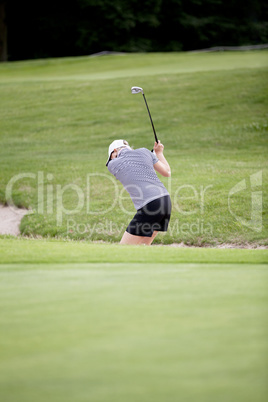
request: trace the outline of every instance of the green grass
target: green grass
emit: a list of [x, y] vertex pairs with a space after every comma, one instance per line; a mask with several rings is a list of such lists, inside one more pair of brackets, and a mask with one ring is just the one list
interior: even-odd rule
[[83, 81], [88, 81], [105, 79], [119, 79], [127, 77], [141, 77], [146, 76], [164, 74], [190, 73], [206, 71], [244, 69], [245, 67], [254, 69], [267, 67], [267, 51], [247, 51], [244, 52], [194, 53], [164, 53], [130, 54], [112, 55], [94, 58], [90, 57], [85, 57], [50, 59], [31, 61], [25, 61], [6, 63], [0, 66], [1, 70], [2, 80], [6, 82], [27, 81], [48, 81], [59, 80], [68, 81], [72, 80]]
[[[108, 144], [115, 138], [125, 138], [135, 147], [152, 147], [152, 132], [143, 99], [130, 95], [130, 86], [137, 85], [144, 87], [159, 137], [165, 145], [165, 153], [172, 168], [172, 180], [162, 179], [172, 194], [173, 212], [169, 232], [156, 238], [158, 243], [183, 242], [196, 245], [227, 243], [267, 245], [267, 52], [197, 54], [189, 53], [126, 55], [97, 58], [88, 57], [20, 62], [0, 64], [0, 140], [0, 202], [7, 202], [6, 188], [13, 176], [31, 173], [14, 184], [12, 191], [13, 202], [18, 206], [31, 208], [33, 213], [23, 218], [21, 228], [24, 238], [0, 236], [0, 398], [6, 402], [85, 402], [175, 402], [267, 401], [267, 275], [268, 249], [235, 249], [121, 246], [117, 244], [95, 243], [89, 240], [118, 241], [135, 210], [124, 192], [116, 196], [114, 183], [109, 181], [105, 164]], [[77, 185], [87, 201], [78, 213], [60, 214], [63, 208], [73, 210], [77, 204], [77, 195], [69, 188], [61, 195], [62, 189], [69, 184]], [[228, 193], [241, 181], [240, 192], [233, 196], [228, 209]]]
[[[267, 139], [267, 51], [199, 54], [187, 53], [121, 55], [97, 58], [89, 57], [6, 63], [0, 64], [0, 101], [1, 141], [0, 202], [7, 202], [6, 188], [12, 177], [22, 173], [32, 174], [32, 178], [28, 177], [17, 180], [12, 189], [12, 197], [15, 205], [31, 208], [34, 213], [23, 218], [21, 229], [24, 235], [118, 242], [135, 211], [133, 205], [119, 183], [113, 183], [105, 165], [108, 145], [114, 138], [126, 138], [133, 147], [152, 147], [153, 134], [143, 99], [130, 93], [130, 86], [139, 85], [144, 88], [158, 135], [165, 145], [165, 154], [172, 168], [172, 179], [162, 179], [172, 195], [173, 210], [169, 233], [156, 237], [155, 242], [166, 244], [176, 242], [198, 245], [223, 243], [267, 245], [268, 232]], [[251, 188], [250, 177], [257, 172], [262, 175], [261, 184], [252, 191], [262, 191], [262, 204], [257, 202], [258, 216], [252, 217]], [[233, 196], [228, 207], [228, 196], [231, 189], [245, 179], [246, 188]], [[84, 203], [74, 212], [78, 204], [78, 193], [65, 185], [75, 185]], [[71, 213], [61, 214], [63, 207]]]
[[264, 263], [268, 263], [268, 250], [254, 249], [233, 249], [197, 248], [164, 247], [160, 246], [150, 247], [142, 246], [132, 246], [108, 244], [97, 244], [85, 242], [54, 240], [1, 238], [0, 243], [1, 263], [31, 263], [35, 264], [46, 263], [106, 263], [110, 262], [119, 263], [124, 263], [131, 262], [148, 264], [153, 261], [164, 264], [175, 263], [246, 263], [251, 264]]
[[0, 333], [0, 377], [1, 399], [7, 402], [56, 401], [137, 402], [209, 401], [265, 402], [267, 397], [267, 266], [259, 264], [217, 263], [192, 264], [158, 263], [136, 264], [135, 259], [133, 263], [37, 263], [0, 264], [0, 296], [1, 310]]
[[246, 249], [184, 248], [155, 246], [149, 247], [127, 246], [49, 239], [31, 239], [2, 236], [0, 240], [0, 303], [1, 307], [0, 326], [0, 379], [1, 399], [7, 402], [28, 402], [41, 401], [62, 402], [83, 401], [106, 402], [143, 401], [170, 402], [181, 400], [191, 402], [230, 401], [230, 397], [237, 402], [264, 402], [267, 398], [267, 296], [268, 250]]

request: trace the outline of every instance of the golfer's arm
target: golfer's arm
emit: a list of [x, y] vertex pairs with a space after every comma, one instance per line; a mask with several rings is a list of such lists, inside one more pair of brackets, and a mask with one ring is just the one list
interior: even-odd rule
[[157, 157], [158, 157], [159, 161], [155, 164], [154, 165], [155, 170], [165, 177], [170, 177], [171, 175], [171, 170], [169, 165], [167, 161], [162, 152], [158, 152], [160, 153], [156, 153]]

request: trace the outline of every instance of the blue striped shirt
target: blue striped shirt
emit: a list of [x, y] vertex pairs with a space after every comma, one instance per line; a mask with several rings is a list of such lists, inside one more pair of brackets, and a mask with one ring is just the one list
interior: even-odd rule
[[137, 211], [138, 210], [150, 202], [156, 199], [169, 194], [167, 190], [156, 174], [153, 165], [158, 162], [157, 156], [146, 148], [142, 148], [134, 150], [126, 148], [124, 148], [119, 153], [118, 157], [110, 161], [108, 165], [108, 170], [114, 175], [116, 179], [120, 181], [130, 196]]

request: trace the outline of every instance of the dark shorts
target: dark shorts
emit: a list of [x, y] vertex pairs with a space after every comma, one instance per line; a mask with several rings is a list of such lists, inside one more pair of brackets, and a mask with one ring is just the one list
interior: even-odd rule
[[153, 200], [137, 211], [134, 217], [128, 226], [126, 230], [129, 233], [133, 235], [140, 236], [151, 237], [154, 231], [167, 231], [168, 227], [172, 208], [171, 203], [170, 197], [171, 196], [167, 195], [160, 198]]

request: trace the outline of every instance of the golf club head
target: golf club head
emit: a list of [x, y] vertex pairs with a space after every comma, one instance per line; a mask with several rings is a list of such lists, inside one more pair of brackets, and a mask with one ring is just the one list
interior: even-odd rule
[[132, 94], [136, 94], [141, 92], [142, 93], [143, 93], [143, 89], [140, 87], [133, 86], [131, 89]]

